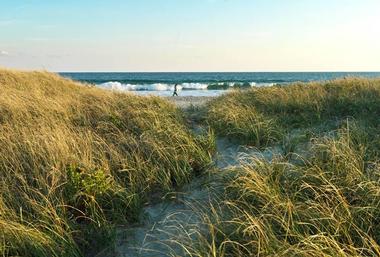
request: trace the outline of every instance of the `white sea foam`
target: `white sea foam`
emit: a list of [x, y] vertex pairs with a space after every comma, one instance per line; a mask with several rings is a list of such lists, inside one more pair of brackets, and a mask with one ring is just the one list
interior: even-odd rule
[[[174, 85], [167, 84], [163, 83], [154, 83], [156, 84], [146, 85], [140, 85], [142, 89], [142, 90], [147, 91], [173, 91], [174, 89]], [[182, 87], [178, 85], [177, 90], [182, 90]]]
[[137, 90], [135, 89], [137, 85], [127, 84], [123, 84], [119, 82], [109, 81], [111, 82], [108, 82], [97, 85], [98, 87], [110, 90], [121, 91], [130, 91]]
[[[173, 91], [174, 89], [174, 84], [159, 83], [149, 84], [140, 84], [136, 85], [132, 84], [125, 84], [118, 82], [114, 81], [110, 81], [110, 82], [103, 83], [98, 85], [100, 87], [106, 89], [120, 91]], [[181, 90], [185, 89], [192, 90], [206, 90], [208, 86], [208, 84], [198, 83], [182, 83], [177, 86], [177, 90]]]
[[184, 83], [180, 85], [184, 88], [182, 89], [189, 89], [204, 90], [208, 88], [208, 84], [198, 83]]
[[[156, 92], [153, 94], [162, 94], [157, 92], [163, 92], [163, 94], [170, 94], [174, 89], [174, 84], [161, 83], [147, 84], [128, 84], [121, 83], [117, 81], [111, 81], [97, 85], [98, 87], [110, 90], [119, 91], [132, 91], [150, 94], [149, 92]], [[189, 94], [195, 94], [195, 91], [210, 91], [212, 90], [207, 90], [209, 85], [205, 83], [183, 83], [177, 85], [177, 90], [180, 91], [185, 90], [182, 92], [188, 91], [193, 92]], [[262, 87], [273, 86], [275, 83], [258, 83], [252, 82], [248, 84], [252, 87]], [[235, 83], [233, 82], [226, 83], [224, 82], [215, 83], [221, 86], [221, 90], [223, 85], [227, 84], [230, 88], [234, 87]], [[219, 92], [220, 90], [215, 89]]]
[[276, 83], [256, 83], [256, 85], [254, 86], [261, 87], [270, 87], [276, 85]]
[[[174, 90], [174, 85], [164, 84], [165, 83], [145, 84], [137, 84], [139, 85], [131, 84], [124, 84], [119, 82], [111, 81], [109, 82], [104, 83], [97, 85], [101, 88], [112, 90], [121, 91], [170, 91]], [[178, 86], [177, 90], [181, 90], [183, 88], [180, 86]]]

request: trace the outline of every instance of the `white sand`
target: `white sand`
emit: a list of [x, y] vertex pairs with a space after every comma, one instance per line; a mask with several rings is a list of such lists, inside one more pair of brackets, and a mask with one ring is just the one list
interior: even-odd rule
[[215, 98], [215, 96], [178, 96], [174, 97], [163, 97], [166, 99], [176, 104], [178, 107], [183, 108], [187, 108], [192, 106], [196, 107], [200, 107], [205, 105], [206, 103]]
[[168, 200], [146, 206], [141, 217], [142, 223], [126, 229], [120, 228], [118, 232], [115, 256], [157, 257], [176, 256], [185, 256], [186, 254], [182, 248], [176, 243], [182, 241], [187, 242], [197, 240], [197, 236], [192, 232], [200, 231], [205, 229], [200, 213], [194, 210], [199, 206], [207, 206], [211, 198], [210, 187], [212, 185], [205, 176], [194, 180], [179, 192], [171, 194]]

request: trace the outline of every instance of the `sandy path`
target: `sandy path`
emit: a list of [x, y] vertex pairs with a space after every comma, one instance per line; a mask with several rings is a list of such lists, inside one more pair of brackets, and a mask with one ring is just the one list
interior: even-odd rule
[[[133, 227], [125, 228], [119, 228], [117, 236], [116, 251], [113, 256], [127, 257], [131, 256], [152, 257], [181, 256], [187, 256], [183, 250], [176, 242], [184, 240], [186, 242], [197, 239], [197, 232], [206, 229], [203, 224], [198, 210], [207, 206], [214, 200], [213, 192], [217, 185], [216, 179], [211, 179], [206, 175], [203, 176], [195, 179], [181, 190], [169, 197], [171, 199], [152, 205], [147, 206], [142, 210], [141, 224], [137, 224]], [[221, 168], [226, 167], [226, 162], [224, 159], [232, 160], [228, 155], [228, 158], [222, 154], [217, 159], [217, 166]], [[224, 153], [229, 154], [234, 150], [226, 151], [220, 149]], [[224, 148], [226, 143], [217, 144]], [[229, 160], [229, 165], [234, 165]]]
[[[196, 178], [178, 192], [172, 194], [163, 201], [144, 207], [140, 218], [141, 223], [131, 227], [126, 228], [120, 227], [117, 233], [117, 240], [114, 254], [106, 256], [129, 257], [156, 257], [179, 256], [186, 256], [186, 252], [180, 246], [178, 242], [197, 242], [198, 231], [203, 231], [207, 229], [206, 225], [202, 223], [202, 219], [200, 210], [207, 210], [208, 206], [216, 200], [216, 190], [220, 184], [217, 178], [204, 175], [202, 177]], [[260, 151], [254, 148], [249, 148], [237, 145], [226, 139], [217, 139], [217, 154], [215, 158], [215, 164], [219, 169], [223, 169], [239, 165], [245, 156], [260, 155], [269, 159], [273, 157], [270, 151]], [[192, 105], [200, 106], [205, 104], [214, 97], [173, 97], [175, 98], [168, 98], [181, 108], [186, 108]]]
[[[156, 257], [179, 256], [186, 256], [186, 254], [177, 242], [197, 242], [198, 231], [203, 231], [207, 229], [206, 225], [202, 223], [202, 218], [199, 210], [206, 210], [210, 203], [216, 201], [215, 196], [216, 189], [220, 184], [216, 178], [205, 175], [194, 180], [179, 191], [170, 196], [168, 200], [147, 206], [143, 209], [141, 219], [143, 223], [127, 228], [119, 228], [117, 237], [116, 252], [113, 256], [122, 257]], [[269, 159], [272, 158], [272, 152], [268, 151], [260, 151], [254, 148], [243, 147], [235, 144], [225, 139], [217, 139], [217, 156], [215, 160], [217, 168], [223, 169], [239, 165], [245, 156], [259, 155]]]
[[[182, 241], [189, 242], [189, 240], [197, 240], [197, 232], [207, 228], [202, 222], [199, 210], [210, 204], [214, 199], [213, 193], [215, 188], [217, 188], [217, 182], [206, 175], [193, 180], [179, 191], [170, 196], [168, 200], [144, 207], [141, 216], [142, 223], [129, 228], [119, 228], [117, 238], [116, 251], [114, 256], [127, 257], [131, 256], [152, 257], [185, 256], [187, 255], [177, 242]], [[225, 163], [217, 161], [217, 163]]]
[[206, 178], [202, 177], [194, 180], [188, 185], [174, 195], [170, 200], [145, 207], [143, 211], [143, 223], [131, 228], [127, 229], [120, 228], [118, 234], [118, 241], [116, 249], [116, 256], [141, 256], [148, 257], [185, 256], [186, 254], [177, 242], [183, 240], [196, 240], [196, 231], [202, 230], [202, 221], [200, 215], [194, 209], [199, 208], [212, 200], [209, 185], [212, 185]]
[[196, 107], [200, 107], [205, 105], [205, 104], [216, 97], [213, 96], [179, 96], [175, 97], [166, 97], [164, 98], [176, 104], [178, 107], [183, 108], [187, 108], [192, 106]]

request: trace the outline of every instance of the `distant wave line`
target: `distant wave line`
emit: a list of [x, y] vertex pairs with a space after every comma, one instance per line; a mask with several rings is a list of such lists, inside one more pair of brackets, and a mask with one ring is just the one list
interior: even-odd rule
[[[144, 84], [140, 84], [122, 83], [118, 81], [111, 81], [103, 83], [97, 85], [98, 87], [111, 90], [122, 91], [173, 91], [174, 89], [175, 83], [162, 83]], [[246, 87], [244, 88], [255, 87], [272, 86], [276, 83], [265, 83], [247, 82], [243, 83], [235, 82], [230, 82], [226, 83], [221, 82], [217, 83], [178, 83], [177, 90], [206, 90], [210, 89], [215, 90], [222, 90], [232, 88], [237, 88]]]

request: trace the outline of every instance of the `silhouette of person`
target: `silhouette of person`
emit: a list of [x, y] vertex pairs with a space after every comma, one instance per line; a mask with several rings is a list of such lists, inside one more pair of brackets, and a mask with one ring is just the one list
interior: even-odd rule
[[174, 89], [173, 95], [171, 96], [175, 97], [173, 96], [178, 96], [177, 92], [177, 88], [178, 84], [175, 84]]

